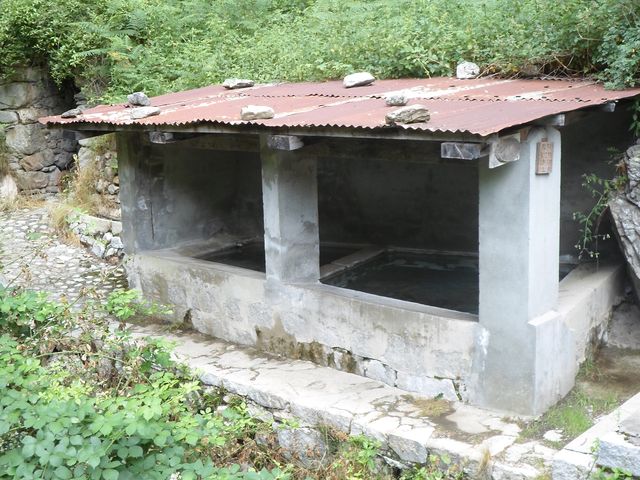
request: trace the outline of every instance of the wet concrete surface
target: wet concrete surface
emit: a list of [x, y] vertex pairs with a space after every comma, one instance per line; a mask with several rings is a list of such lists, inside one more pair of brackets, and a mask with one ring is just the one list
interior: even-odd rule
[[613, 397], [619, 402], [623, 402], [640, 391], [640, 350], [623, 349], [609, 346], [605, 346], [600, 349], [591, 364], [583, 366], [583, 372], [578, 378], [576, 383], [582, 390], [593, 396], [600, 398]]

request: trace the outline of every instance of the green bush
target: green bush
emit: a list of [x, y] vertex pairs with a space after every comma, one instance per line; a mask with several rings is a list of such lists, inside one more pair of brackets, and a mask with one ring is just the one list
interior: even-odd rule
[[[181, 479], [209, 478], [219, 480], [285, 480], [290, 477], [278, 469], [244, 470], [233, 464], [214, 465], [213, 459], [242, 443], [256, 433], [258, 425], [247, 413], [242, 403], [218, 413], [208, 406], [198, 381], [185, 369], [171, 360], [169, 347], [158, 340], [133, 341], [125, 329], [112, 329], [104, 316], [105, 310], [97, 304], [74, 310], [64, 303], [50, 301], [40, 294], [0, 289], [0, 473], [0, 479], [88, 479], [121, 480], [142, 478], [165, 480], [179, 474]], [[137, 306], [138, 297], [127, 292], [116, 292], [107, 302], [106, 311], [125, 317], [142, 307]]]
[[89, 95], [106, 101], [120, 99], [126, 93], [141, 89], [151, 94], [180, 90], [218, 82], [229, 76], [249, 77], [259, 81], [287, 80], [291, 81], [336, 78], [353, 71], [367, 69], [379, 77], [423, 77], [451, 74], [460, 60], [473, 60], [481, 65], [485, 73], [505, 75], [595, 75], [613, 88], [638, 84], [640, 64], [640, 3], [635, 0], [527, 0], [362, 0], [347, 2], [336, 0], [84, 0], [0, 0], [0, 72], [9, 75], [12, 67], [26, 60], [47, 63], [56, 81], [73, 78]]

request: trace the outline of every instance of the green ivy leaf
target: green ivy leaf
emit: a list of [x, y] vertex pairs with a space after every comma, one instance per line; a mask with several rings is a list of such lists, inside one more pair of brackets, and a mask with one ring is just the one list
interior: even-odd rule
[[72, 478], [72, 472], [67, 467], [63, 466], [60, 466], [55, 469], [54, 474], [56, 478], [64, 480], [68, 480]]

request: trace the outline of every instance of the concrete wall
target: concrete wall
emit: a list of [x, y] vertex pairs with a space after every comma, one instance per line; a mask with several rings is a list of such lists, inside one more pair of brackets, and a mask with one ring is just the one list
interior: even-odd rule
[[189, 140], [166, 145], [151, 144], [145, 137], [133, 134], [118, 136], [118, 152], [124, 159], [120, 164], [120, 182], [129, 186], [122, 188], [121, 196], [123, 220], [126, 243], [136, 250], [149, 250], [165, 248], [191, 242], [217, 242], [230, 243], [248, 238], [263, 237], [263, 225], [260, 160], [257, 154], [241, 154], [190, 148]]
[[[631, 114], [628, 104], [620, 103], [614, 113], [602, 112], [594, 112], [583, 120], [571, 124], [561, 129], [562, 137], [561, 235], [560, 250], [562, 255], [576, 255], [577, 251], [574, 246], [579, 240], [579, 227], [572, 214], [578, 211], [587, 212], [594, 206], [594, 199], [582, 185], [582, 174], [594, 173], [603, 178], [612, 178], [615, 174], [615, 166], [611, 164], [612, 156], [608, 149], [614, 148], [623, 153], [633, 142], [634, 138], [629, 129]], [[614, 238], [599, 244], [605, 252], [609, 249], [617, 250]]]
[[440, 161], [439, 143], [423, 142], [421, 154], [425, 160], [418, 161], [401, 157], [375, 158], [319, 158], [318, 165], [320, 231], [321, 241], [369, 243], [415, 248], [438, 249], [455, 251], [478, 252], [478, 174], [476, 162]]
[[127, 261], [127, 269], [132, 286], [140, 289], [154, 299], [176, 305], [175, 315], [179, 321], [186, 315], [197, 330], [216, 337], [247, 345], [255, 345], [264, 350], [294, 358], [302, 358], [367, 376], [404, 389], [434, 396], [442, 393], [447, 399], [467, 398], [466, 383], [470, 376], [471, 362], [480, 332], [477, 322], [444, 316], [440, 309], [408, 303], [324, 285], [295, 285], [269, 282], [264, 274], [185, 257], [170, 251], [157, 251], [130, 256]]

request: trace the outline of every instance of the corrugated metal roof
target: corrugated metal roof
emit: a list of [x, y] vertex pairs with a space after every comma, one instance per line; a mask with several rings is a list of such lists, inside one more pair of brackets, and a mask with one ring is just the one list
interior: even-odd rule
[[[123, 104], [92, 108], [76, 118], [64, 119], [58, 116], [41, 118], [41, 122], [47, 125], [85, 127], [95, 124], [112, 126], [114, 131], [125, 125], [137, 125], [147, 129], [160, 129], [164, 126], [178, 127], [201, 124], [225, 125], [241, 131], [247, 125], [257, 125], [266, 127], [310, 129], [324, 127], [340, 129], [403, 129], [428, 132], [466, 133], [485, 136], [548, 116], [603, 104], [640, 95], [640, 89], [613, 91], [605, 90], [601, 85], [588, 81], [556, 80], [487, 79], [461, 80], [448, 78], [380, 80], [371, 85], [346, 89], [340, 81], [313, 83], [270, 84], [235, 90], [227, 90], [220, 86], [212, 86], [151, 98], [151, 104], [160, 108], [161, 114], [139, 120], [130, 119], [130, 106]], [[395, 107], [386, 106], [384, 99], [390, 92], [404, 91], [410, 97], [409, 104], [424, 104], [430, 110], [431, 118], [428, 122], [389, 127], [385, 125], [385, 115]], [[249, 104], [271, 106], [277, 115], [272, 119], [247, 122], [240, 119], [241, 108]]]

